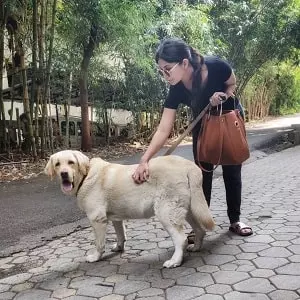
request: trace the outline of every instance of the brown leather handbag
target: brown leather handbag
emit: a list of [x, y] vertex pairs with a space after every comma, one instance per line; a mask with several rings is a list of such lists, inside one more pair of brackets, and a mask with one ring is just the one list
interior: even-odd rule
[[246, 136], [246, 132], [243, 118], [242, 118], [238, 109], [230, 110], [222, 110], [222, 106], [221, 109], [217, 110], [210, 108], [202, 120], [202, 126], [198, 138], [197, 147], [198, 161], [210, 163], [214, 165], [238, 165], [240, 164], [249, 158], [250, 154]]

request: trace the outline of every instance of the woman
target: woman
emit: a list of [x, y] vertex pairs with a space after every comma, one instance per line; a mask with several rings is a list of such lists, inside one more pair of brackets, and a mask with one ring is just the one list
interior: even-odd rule
[[[236, 79], [232, 69], [229, 64], [217, 57], [213, 56], [205, 58], [181, 39], [171, 38], [163, 40], [157, 50], [155, 59], [161, 74], [170, 85], [169, 94], [164, 104], [164, 108], [161, 120], [157, 130], [147, 150], [142, 157], [139, 164], [132, 177], [136, 183], [141, 183], [145, 181], [149, 175], [148, 162], [162, 147], [171, 133], [176, 115], [176, 110], [181, 103], [191, 107], [194, 115], [197, 116], [209, 102], [214, 106], [219, 106], [224, 96], [227, 100], [223, 105], [223, 109], [232, 109], [234, 105], [232, 97], [236, 86]], [[253, 233], [251, 228], [240, 221], [241, 193], [241, 165], [224, 165], [222, 168], [226, 192], [227, 212], [229, 218], [230, 224], [229, 230], [235, 233], [243, 236], [247, 236]], [[203, 171], [203, 189], [208, 205], [210, 205], [213, 172], [207, 172]], [[200, 128], [200, 123], [193, 129], [193, 151], [195, 163], [198, 165], [196, 151], [197, 139]], [[207, 170], [212, 170], [213, 165], [201, 161], [202, 166]]]

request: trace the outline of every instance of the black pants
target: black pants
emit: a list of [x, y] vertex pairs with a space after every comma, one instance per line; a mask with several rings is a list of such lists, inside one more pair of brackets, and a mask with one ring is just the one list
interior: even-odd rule
[[[223, 178], [225, 186], [226, 194], [227, 210], [227, 214], [229, 218], [230, 223], [236, 222], [240, 220], [241, 204], [241, 192], [242, 188], [241, 173], [241, 165], [226, 165], [222, 166], [223, 172]], [[210, 206], [211, 197], [212, 183], [213, 176], [213, 172], [207, 172], [202, 170], [203, 178], [203, 191], [207, 202]], [[197, 139], [195, 134], [193, 137], [193, 151], [195, 163], [198, 165], [196, 151]], [[207, 170], [213, 170], [213, 165], [209, 163], [201, 162], [201, 166]]]

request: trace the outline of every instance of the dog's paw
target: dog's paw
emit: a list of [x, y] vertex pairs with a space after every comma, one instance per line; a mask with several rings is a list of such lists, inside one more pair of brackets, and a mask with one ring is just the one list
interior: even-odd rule
[[191, 244], [187, 246], [186, 249], [188, 252], [197, 252], [201, 250], [201, 246], [198, 246], [192, 245]]
[[123, 245], [117, 244], [115, 244], [111, 250], [113, 252], [120, 252], [124, 251], [124, 243]]
[[101, 257], [101, 254], [99, 252], [95, 252], [95, 253], [87, 255], [86, 260], [86, 261], [91, 263], [94, 262], [98, 261]]
[[163, 267], [168, 268], [173, 268], [177, 267], [181, 265], [181, 261], [179, 262], [171, 259], [166, 261], [165, 262], [163, 265]]

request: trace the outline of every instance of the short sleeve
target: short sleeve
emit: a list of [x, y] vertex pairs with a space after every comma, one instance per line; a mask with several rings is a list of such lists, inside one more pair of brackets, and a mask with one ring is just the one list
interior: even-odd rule
[[176, 109], [177, 109], [182, 99], [182, 91], [180, 85], [181, 84], [178, 84], [174, 86], [170, 86], [168, 95], [165, 101], [164, 106], [165, 108]]
[[226, 82], [230, 77], [232, 73], [232, 69], [228, 62], [225, 61], [221, 59], [217, 59], [216, 64], [215, 63], [216, 70], [219, 75], [221, 80], [224, 82]]

